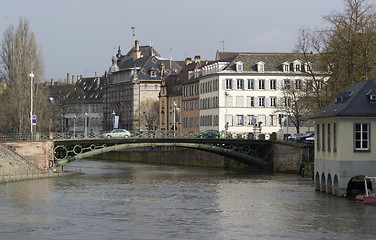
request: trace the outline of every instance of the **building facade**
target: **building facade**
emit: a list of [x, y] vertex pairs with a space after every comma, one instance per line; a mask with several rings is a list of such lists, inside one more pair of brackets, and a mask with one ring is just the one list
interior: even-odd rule
[[[235, 53], [219, 52], [217, 55], [217, 61], [204, 66], [194, 71], [194, 77], [198, 78], [199, 84], [199, 130], [214, 129], [221, 131], [228, 131], [236, 134], [257, 133], [264, 133], [269, 134], [273, 132], [282, 132], [285, 134], [292, 134], [296, 133], [295, 127], [287, 120], [289, 116], [284, 116], [279, 122], [280, 113], [284, 109], [288, 108], [290, 104], [290, 99], [286, 93], [292, 84], [300, 89], [308, 86], [306, 83], [310, 81], [311, 75], [315, 70], [314, 59], [312, 54], [312, 61], [303, 61], [300, 55], [291, 53]], [[324, 81], [326, 75], [316, 70], [316, 76], [321, 76]]]
[[339, 196], [347, 196], [351, 194], [352, 186], [352, 182], [356, 181], [360, 182], [360, 186], [364, 187], [363, 180], [364, 176], [376, 176], [376, 160], [374, 152], [376, 148], [376, 131], [374, 130], [376, 127], [376, 84], [368, 80], [361, 82], [355, 83], [343, 92], [338, 94], [335, 100], [322, 110], [313, 116], [315, 124], [315, 159], [314, 161], [316, 190]]
[[121, 54], [120, 47], [116, 56], [113, 56], [112, 62], [105, 87], [104, 95], [104, 129], [109, 130], [116, 128], [124, 128], [130, 130], [146, 130], [142, 115], [146, 115], [144, 106], [153, 101], [158, 102], [158, 100], [162, 78], [161, 72], [163, 71], [165, 76], [172, 76], [177, 74], [181, 67], [175, 62], [170, 59], [163, 59], [155, 49], [151, 46], [140, 46], [137, 39], [133, 48], [125, 55]]

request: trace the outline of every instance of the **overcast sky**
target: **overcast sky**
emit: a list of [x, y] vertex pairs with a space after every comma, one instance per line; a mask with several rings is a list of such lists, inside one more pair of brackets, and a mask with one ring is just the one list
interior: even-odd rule
[[42, 51], [45, 65], [45, 80], [56, 79], [65, 79], [68, 72], [75, 75], [92, 76], [97, 72], [101, 75], [111, 66], [111, 57], [116, 53], [119, 45], [124, 55], [134, 44], [131, 27], [135, 27], [135, 37], [140, 41], [140, 45], [149, 45], [151, 41], [156, 50], [164, 57], [170, 58], [170, 51], [174, 60], [183, 60], [187, 57], [193, 57], [199, 54], [203, 60], [214, 60], [216, 50], [234, 51], [257, 52], [291, 52], [294, 48], [296, 42], [298, 30], [301, 26], [320, 27], [325, 23], [323, 16], [328, 15], [333, 11], [343, 11], [345, 1], [341, 0], [241, 0], [234, 1], [214, 0], [191, 1], [173, 0], [161, 0], [157, 1], [145, 0], [113, 0], [109, 1], [88, 0], [2, 0], [0, 7], [0, 25], [1, 41], [5, 29], [12, 24], [16, 27], [21, 16], [29, 20], [31, 28]]

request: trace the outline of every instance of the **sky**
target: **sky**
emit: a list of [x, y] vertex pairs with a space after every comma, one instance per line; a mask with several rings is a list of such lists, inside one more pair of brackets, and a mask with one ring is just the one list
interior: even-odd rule
[[[11, 25], [17, 27], [20, 17], [28, 19], [31, 29], [42, 52], [45, 69], [45, 81], [56, 80], [65, 80], [67, 73], [87, 77], [94, 76], [96, 71], [100, 76], [111, 67], [111, 57], [117, 53], [119, 45], [124, 55], [134, 46], [134, 39], [139, 40], [141, 46], [151, 44], [164, 57], [179, 60], [200, 55], [202, 60], [214, 60], [217, 50], [237, 52], [293, 52], [297, 40], [299, 27], [322, 28], [326, 23], [322, 17], [330, 14], [334, 11], [342, 12], [344, 8], [344, 0], [241, 0], [234, 1], [214, 0], [193, 1], [169, 0], [152, 1], [148, 0], [113, 0], [109, 1], [93, 0], [1, 0], [0, 15], [0, 36], [2, 41], [5, 29]], [[132, 27], [135, 27], [135, 38], [133, 34]]]

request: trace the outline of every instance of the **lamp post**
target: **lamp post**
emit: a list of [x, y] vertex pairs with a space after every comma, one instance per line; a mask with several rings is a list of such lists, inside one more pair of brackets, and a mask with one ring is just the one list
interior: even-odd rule
[[175, 137], [176, 124], [175, 126], [176, 122], [176, 113], [175, 115], [176, 111], [176, 103], [174, 99], [173, 108], [173, 126], [174, 135]]
[[76, 126], [75, 124], [76, 122], [76, 117], [78, 116], [74, 115], [74, 120], [73, 118], [74, 123], [74, 127], [73, 131], [74, 129], [73, 138], [75, 138], [76, 134], [75, 130]]
[[30, 125], [31, 141], [33, 138], [33, 122], [32, 124], [33, 118], [33, 81], [34, 75], [32, 70], [30, 74], [29, 73], [30, 81]]
[[88, 114], [89, 113], [85, 112], [85, 120], [84, 118], [85, 122], [84, 137], [85, 138], [87, 138], [87, 118]]
[[115, 118], [116, 112], [115, 114], [114, 109], [111, 114], [113, 117], [113, 130], [115, 127]]
[[138, 88], [139, 92], [138, 97], [139, 97], [138, 102], [139, 122], [139, 132], [141, 129], [141, 91], [140, 87], [141, 85], [141, 80], [138, 80], [139, 90]]
[[143, 126], [144, 130], [146, 130], [146, 126], [145, 128], [146, 122], [146, 110], [144, 107], [143, 112]]
[[225, 115], [225, 129], [226, 133], [228, 129], [228, 120], [227, 122], [228, 117], [228, 113], [227, 100], [228, 95], [229, 95], [227, 91], [226, 90], [224, 94], [225, 96], [225, 106], [226, 110]]

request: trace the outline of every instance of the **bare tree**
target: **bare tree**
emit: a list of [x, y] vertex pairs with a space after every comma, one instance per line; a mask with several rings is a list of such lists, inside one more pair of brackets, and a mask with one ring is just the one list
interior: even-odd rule
[[376, 31], [376, 26], [374, 5], [365, 0], [344, 0], [345, 7], [343, 12], [333, 12], [324, 18], [328, 24], [328, 27], [317, 29], [312, 31], [307, 28], [302, 28], [299, 33], [299, 37], [297, 47], [297, 51], [301, 53], [305, 56], [310, 53], [315, 53], [319, 58], [319, 64], [314, 65], [315, 69], [318, 67], [325, 72], [325, 67], [330, 73], [330, 79], [324, 81], [312, 73], [311, 103], [316, 105], [311, 108], [315, 111], [321, 110], [336, 94], [355, 82], [367, 79], [376, 79], [376, 43], [375, 39]]
[[[138, 126], [138, 122], [140, 122], [142, 126], [143, 126], [144, 126], [145, 130], [157, 130], [159, 126], [159, 102], [158, 100], [154, 100], [150, 98], [146, 100], [141, 102], [140, 107], [140, 111], [137, 110], [135, 116], [135, 126], [139, 127]], [[140, 112], [141, 116], [138, 115], [138, 112]], [[142, 127], [140, 128], [143, 129]]]
[[26, 19], [20, 18], [18, 27], [9, 26], [4, 33], [0, 51], [2, 74], [7, 86], [0, 98], [1, 102], [0, 109], [1, 114], [0, 127], [3, 132], [28, 133], [30, 129], [31, 79], [29, 75], [32, 71], [34, 75], [33, 90], [33, 104], [34, 106], [33, 113], [38, 116], [37, 130], [41, 131], [48, 127], [48, 119], [50, 118], [45, 116], [49, 113], [46, 110], [48, 96], [45, 92], [46, 88], [40, 82], [43, 76], [43, 64], [40, 50], [38, 48], [34, 35], [30, 30], [29, 23]]

